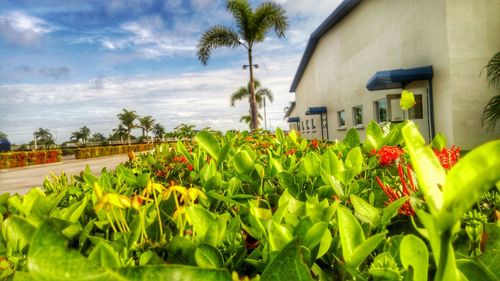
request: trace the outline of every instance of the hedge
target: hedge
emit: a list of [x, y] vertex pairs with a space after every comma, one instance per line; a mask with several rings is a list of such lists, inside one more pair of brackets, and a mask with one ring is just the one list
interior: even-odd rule
[[145, 151], [153, 149], [154, 144], [137, 144], [133, 145], [108, 146], [79, 148], [75, 150], [75, 159], [82, 159], [91, 158], [121, 154], [125, 154], [129, 152], [134, 152]]
[[12, 168], [33, 165], [51, 163], [57, 162], [61, 161], [62, 150], [39, 150], [41, 151], [15, 152], [0, 153], [0, 169]]

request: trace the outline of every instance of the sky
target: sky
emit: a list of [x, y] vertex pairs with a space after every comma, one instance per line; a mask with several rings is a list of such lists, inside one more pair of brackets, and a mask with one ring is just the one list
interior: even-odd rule
[[[223, 48], [213, 51], [207, 66], [201, 64], [196, 55], [196, 49], [200, 36], [210, 27], [217, 24], [234, 27], [232, 15], [226, 10], [225, 1], [217, 0], [0, 0], [0, 131], [4, 132], [13, 144], [29, 143], [38, 127], [49, 129], [59, 143], [69, 140], [71, 133], [84, 126], [89, 127], [92, 133], [102, 133], [107, 137], [119, 123], [117, 116], [123, 109], [132, 110], [142, 116], [150, 115], [169, 132], [182, 123], [195, 125], [197, 130], [209, 127], [215, 130], [248, 129], [248, 125], [239, 122], [241, 116], [249, 113], [248, 101], [241, 101], [231, 108], [229, 98], [232, 93], [248, 83], [248, 71], [241, 68], [248, 63], [245, 48], [228, 49]], [[310, 35], [333, 11], [342, 0], [276, 0], [285, 10], [290, 22], [286, 38], [278, 38], [271, 30], [264, 41], [254, 47], [254, 62], [260, 66], [254, 73], [262, 85], [272, 91], [275, 101], [267, 104], [267, 129], [289, 128], [284, 119], [284, 109], [295, 98], [289, 89]], [[250, 0], [253, 8], [265, 1]], [[132, 134], [140, 135], [138, 130]]]

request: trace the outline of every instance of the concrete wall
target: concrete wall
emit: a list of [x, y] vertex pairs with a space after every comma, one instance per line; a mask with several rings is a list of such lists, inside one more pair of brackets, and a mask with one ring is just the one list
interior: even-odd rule
[[[454, 143], [467, 149], [493, 138], [498, 138], [499, 133], [485, 134], [485, 130], [481, 128], [480, 119], [483, 107], [493, 95], [493, 91], [488, 89], [483, 77], [479, 77], [479, 72], [493, 54], [500, 49], [500, 1], [492, 0], [421, 0], [417, 1], [403, 0], [379, 0], [375, 1], [364, 1], [321, 38], [296, 89], [296, 111], [301, 120], [311, 118], [303, 114], [306, 108], [312, 106], [328, 106], [329, 139], [343, 139], [346, 130], [338, 130], [337, 112], [344, 109], [346, 113], [346, 128], [353, 126], [352, 107], [362, 104], [364, 116], [363, 124], [366, 126], [374, 117], [373, 101], [383, 98], [386, 94], [399, 93], [401, 90], [392, 90], [369, 92], [365, 87], [367, 82], [377, 71], [401, 68], [410, 68], [432, 65], [434, 70], [433, 86], [435, 126], [437, 132], [445, 133], [450, 143]], [[320, 137], [320, 135], [302, 134], [306, 137]], [[359, 127], [359, 132], [364, 136], [364, 129]]]

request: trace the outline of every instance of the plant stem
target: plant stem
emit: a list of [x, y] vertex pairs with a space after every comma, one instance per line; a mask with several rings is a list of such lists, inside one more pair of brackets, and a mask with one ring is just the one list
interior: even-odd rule
[[[447, 229], [440, 235], [440, 250], [439, 261], [437, 267], [437, 271], [434, 281], [448, 281], [453, 279], [449, 279], [451, 274], [453, 274], [457, 271], [452, 267], [455, 267], [453, 256], [453, 252], [450, 252], [452, 234], [451, 229]], [[456, 278], [456, 276], [452, 276], [454, 281]], [[450, 259], [451, 256], [451, 261]]]

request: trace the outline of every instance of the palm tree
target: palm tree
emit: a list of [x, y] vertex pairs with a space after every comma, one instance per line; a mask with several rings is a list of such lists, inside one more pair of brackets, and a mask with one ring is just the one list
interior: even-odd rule
[[195, 127], [195, 125], [190, 125], [182, 123], [178, 126], [174, 128], [174, 133], [177, 138], [177, 139], [181, 140], [182, 139], [191, 139], [195, 134], [196, 133], [194, 129]]
[[106, 137], [101, 133], [94, 133], [92, 136], [91, 140], [94, 142], [97, 142], [102, 144], [103, 143], [106, 141]]
[[143, 137], [144, 135], [144, 131], [147, 141], [148, 144], [149, 142], [149, 133], [152, 129], [154, 125], [156, 120], [155, 119], [154, 120], [152, 116], [148, 115], [149, 116], [139, 117], [139, 120], [140, 126], [143, 130]]
[[166, 132], [165, 129], [165, 127], [158, 123], [157, 122], [153, 128], [153, 133], [154, 133], [156, 138], [164, 140], [164, 136]]
[[122, 113], [119, 113], [117, 116], [121, 122], [121, 126], [122, 125], [126, 128], [127, 132], [127, 139], [129, 146], [131, 143], [130, 138], [132, 129], [137, 127], [138, 126], [134, 124], [134, 122], [138, 117], [138, 116], [135, 111], [129, 111], [125, 109], [122, 109]]
[[83, 137], [80, 130], [77, 131], [73, 132], [72, 133], [70, 139], [72, 141], [77, 141], [75, 142], [79, 143], [79, 141], [83, 139]]
[[119, 139], [122, 144], [123, 142], [123, 138], [128, 136], [128, 132], [126, 128], [121, 124], [119, 124], [118, 128], [112, 130], [113, 132], [113, 133], [110, 138], [111, 139]]
[[80, 130], [82, 138], [82, 142], [85, 143], [86, 143], [90, 136], [91, 132], [89, 128], [85, 126], [81, 128], [80, 129]]
[[49, 145], [51, 145], [55, 143], [53, 136], [50, 132], [50, 130], [48, 129], [39, 128], [38, 131], [34, 132], [35, 142], [35, 148], [36, 150], [37, 143], [44, 146], [45, 147]]
[[[249, 125], [251, 129], [251, 123], [252, 119], [250, 113], [249, 115], [245, 115], [241, 116], [239, 121], [242, 123], [245, 123]], [[262, 120], [262, 117], [260, 113], [258, 113], [258, 119], [261, 120]]]
[[236, 48], [242, 45], [247, 51], [250, 80], [249, 89], [249, 99], [251, 114], [251, 129], [254, 130], [259, 127], [256, 100], [254, 91], [253, 62], [252, 52], [255, 43], [263, 42], [269, 29], [273, 29], [279, 38], [284, 37], [288, 26], [288, 21], [284, 10], [279, 4], [272, 2], [265, 2], [261, 4], [253, 11], [248, 0], [227, 0], [227, 9], [232, 13], [236, 23], [236, 29], [220, 25], [216, 25], [207, 30], [202, 36], [197, 47], [198, 50], [197, 55], [202, 64], [206, 65], [213, 50], [217, 48], [224, 47]]
[[[270, 102], [273, 102], [274, 97], [270, 89], [265, 88], [261, 88], [261, 84], [259, 80], [255, 79], [254, 82], [254, 90], [256, 90], [255, 97], [258, 108], [262, 108], [264, 99], [266, 97], [268, 98]], [[247, 98], [249, 98], [250, 94], [250, 82], [247, 87], [241, 87], [231, 95], [231, 106], [235, 106], [235, 102]]]
[[[490, 100], [483, 110], [482, 125], [487, 127], [487, 129], [493, 131], [495, 127], [497, 122], [500, 118], [500, 94], [491, 98]], [[497, 52], [490, 60], [485, 67], [487, 74], [488, 83], [491, 88], [496, 89], [500, 92], [500, 52]]]

